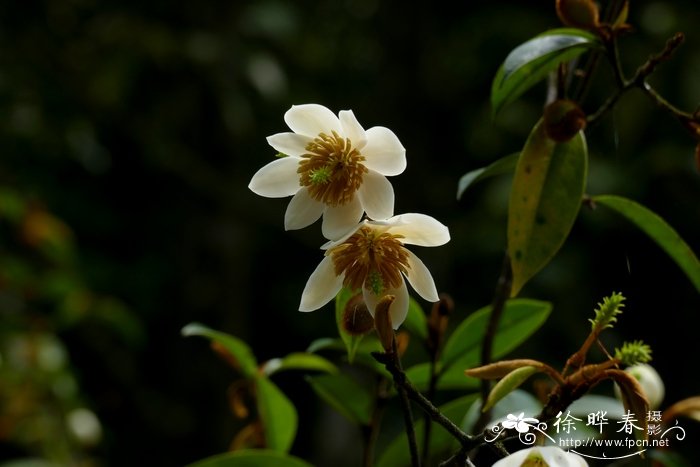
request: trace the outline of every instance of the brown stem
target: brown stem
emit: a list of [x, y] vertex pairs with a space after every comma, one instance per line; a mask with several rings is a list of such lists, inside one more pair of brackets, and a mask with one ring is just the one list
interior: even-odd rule
[[617, 91], [607, 99], [597, 111], [587, 117], [588, 126], [594, 125], [614, 106], [623, 94], [634, 88], [639, 88], [658, 105], [671, 113], [685, 124], [695, 119], [692, 114], [679, 110], [664, 99], [646, 82], [646, 78], [662, 63], [668, 60], [683, 42], [685, 36], [681, 33], [677, 33], [667, 41], [665, 47], [660, 53], [650, 56], [646, 62], [638, 68], [633, 77], [628, 80], [624, 77], [618, 52], [616, 39], [613, 35], [606, 44], [607, 56], [612, 65], [614, 77], [618, 87]]
[[464, 448], [474, 448], [478, 442], [478, 438], [472, 437], [463, 432], [458, 426], [443, 414], [407, 379], [406, 375], [401, 368], [396, 365], [395, 359], [384, 353], [373, 352], [372, 355], [376, 360], [384, 365], [387, 370], [392, 374], [396, 386], [404, 390], [409, 398], [413, 401], [425, 412], [430, 415], [432, 421], [439, 424], [455, 438]]
[[[492, 303], [490, 316], [482, 343], [481, 352], [481, 365], [484, 366], [491, 363], [493, 344], [502, 313], [506, 303], [510, 296], [512, 285], [512, 271], [510, 259], [508, 251], [504, 256], [501, 273], [496, 287]], [[481, 385], [481, 393], [482, 403], [486, 403], [491, 387], [489, 380], [482, 380]], [[475, 429], [480, 430], [485, 425], [490, 416], [490, 411], [486, 411], [481, 413], [480, 417], [476, 424]]]
[[391, 382], [387, 379], [380, 376], [377, 387], [376, 403], [368, 426], [364, 427], [363, 433], [364, 437], [363, 467], [372, 467], [374, 463], [374, 450], [378, 438], [380, 425], [385, 411], [387, 401], [386, 386]]
[[[402, 409], [404, 416], [405, 427], [408, 440], [409, 448], [413, 467], [420, 467], [421, 464], [415, 434], [415, 429], [411, 407], [406, 388], [404, 384], [400, 384], [396, 377], [396, 374], [392, 373], [400, 397]], [[401, 374], [405, 377], [398, 354], [395, 335], [392, 340], [392, 347], [391, 352], [387, 354], [392, 364], [392, 367], [396, 368], [397, 374]]]

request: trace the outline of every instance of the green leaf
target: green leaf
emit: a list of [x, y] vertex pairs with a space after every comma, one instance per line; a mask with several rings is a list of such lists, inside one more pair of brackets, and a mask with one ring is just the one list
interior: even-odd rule
[[243, 341], [231, 335], [218, 331], [213, 330], [199, 323], [192, 323], [184, 326], [181, 332], [183, 336], [203, 336], [220, 345], [234, 358], [241, 372], [244, 376], [251, 377], [257, 373], [257, 361], [249, 346]]
[[347, 375], [342, 373], [328, 375], [310, 376], [305, 379], [310, 383], [312, 388], [319, 396], [340, 413], [352, 422], [363, 425], [369, 425], [372, 415], [374, 407], [374, 402], [373, 397], [367, 388], [359, 384]]
[[[456, 390], [465, 391], [478, 389], [480, 383], [479, 379], [468, 377], [464, 374], [464, 369], [456, 366], [452, 366], [444, 371], [438, 371], [438, 378], [436, 388], [439, 390]], [[428, 390], [430, 378], [430, 363], [420, 363], [410, 367], [406, 371], [406, 376], [417, 389], [423, 392]]]
[[349, 362], [353, 363], [356, 352], [360, 343], [363, 339], [363, 335], [358, 336], [349, 333], [343, 328], [342, 323], [343, 314], [348, 301], [356, 294], [344, 287], [343, 287], [336, 297], [335, 307], [336, 313], [336, 322], [339, 334], [345, 344]]
[[514, 370], [497, 382], [492, 389], [482, 409], [484, 412], [492, 408], [496, 403], [515, 390], [532, 375], [543, 370], [533, 366], [526, 366]]
[[492, 84], [491, 95], [492, 115], [494, 116], [507, 104], [513, 101], [559, 66], [559, 64], [570, 60], [590, 49], [600, 45], [598, 39], [592, 34], [582, 30], [569, 28], [548, 31], [516, 47], [507, 57], [497, 72]]
[[290, 354], [282, 358], [277, 358], [269, 360], [262, 365], [262, 372], [268, 376], [282, 371], [295, 370], [318, 371], [328, 373], [337, 373], [338, 369], [333, 363], [322, 357], [311, 353], [300, 352]]
[[[401, 432], [388, 445], [381, 455], [376, 463], [376, 467], [403, 467], [411, 465], [410, 452], [405, 432]], [[438, 465], [439, 460], [444, 460], [452, 454], [459, 446], [456, 440], [438, 424], [433, 424], [430, 443], [431, 461], [425, 465]], [[476, 393], [452, 401], [440, 407], [440, 411], [458, 426], [468, 409], [478, 397]], [[416, 438], [420, 447], [424, 434], [426, 421], [422, 418], [415, 423]]]
[[513, 275], [512, 296], [516, 296], [527, 281], [531, 278], [551, 260], [567, 238], [581, 206], [587, 174], [587, 149], [583, 132], [579, 132], [572, 140], [562, 143], [557, 143], [546, 137], [544, 123], [540, 120], [533, 129], [520, 156], [514, 178], [509, 202], [508, 225], [508, 249], [510, 253]]
[[[497, 359], [511, 351], [523, 342], [544, 324], [552, 309], [551, 304], [547, 302], [529, 299], [513, 299], [506, 302], [495, 336], [492, 352], [492, 358]], [[481, 357], [481, 343], [487, 327], [492, 306], [487, 306], [475, 312], [465, 319], [455, 330], [446, 342], [440, 361], [444, 372], [448, 371], [454, 366], [463, 374], [463, 370], [479, 365]]]
[[188, 465], [188, 467], [267, 467], [271, 466], [280, 467], [313, 467], [312, 465], [303, 460], [296, 457], [275, 451], [269, 450], [246, 449], [213, 456]]
[[[386, 370], [384, 366], [371, 356], [371, 352], [383, 352], [383, 349], [376, 335], [368, 335], [358, 343], [355, 351], [353, 363], [362, 365], [375, 371], [379, 374], [391, 378], [391, 374]], [[313, 341], [306, 350], [315, 353], [322, 351], [331, 351], [347, 353], [347, 347], [341, 338], [321, 338]]]
[[425, 313], [420, 305], [413, 297], [409, 297], [409, 307], [407, 316], [402, 326], [412, 334], [417, 337], [423, 340], [427, 339], [428, 335], [428, 330], [427, 321]]
[[293, 405], [280, 389], [265, 376], [257, 376], [256, 381], [256, 396], [258, 413], [264, 429], [266, 444], [269, 449], [280, 452], [286, 452], [290, 449], [296, 435], [298, 420], [297, 411]]
[[700, 291], [700, 262], [695, 254], [688, 245], [671, 226], [654, 212], [634, 201], [623, 197], [612, 195], [599, 195], [592, 198], [594, 202], [608, 207], [618, 212], [635, 224], [638, 228], [644, 232], [674, 260], [690, 280], [698, 291]]
[[510, 172], [515, 169], [519, 157], [519, 153], [514, 153], [498, 160], [485, 167], [473, 170], [463, 175], [458, 182], [457, 199], [461, 199], [462, 195], [471, 185], [488, 178]]

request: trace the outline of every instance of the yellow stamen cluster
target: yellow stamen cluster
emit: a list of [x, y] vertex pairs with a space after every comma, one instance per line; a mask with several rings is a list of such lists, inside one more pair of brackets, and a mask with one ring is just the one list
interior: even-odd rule
[[408, 262], [409, 254], [399, 239], [404, 236], [378, 231], [369, 227], [363, 227], [341, 244], [329, 250], [334, 266], [335, 274], [339, 276], [344, 274], [343, 285], [353, 290], [357, 290], [365, 286], [372, 291], [375, 295], [379, 295], [390, 289], [398, 288], [403, 282], [401, 274], [406, 274], [409, 268]]
[[334, 130], [330, 136], [322, 133], [306, 146], [307, 153], [303, 155], [297, 171], [300, 176], [300, 184], [307, 188], [311, 197], [330, 206], [342, 206], [352, 200], [355, 193], [362, 184], [363, 176], [369, 170], [361, 163], [366, 159], [357, 149], [352, 147], [351, 140], [342, 138]]

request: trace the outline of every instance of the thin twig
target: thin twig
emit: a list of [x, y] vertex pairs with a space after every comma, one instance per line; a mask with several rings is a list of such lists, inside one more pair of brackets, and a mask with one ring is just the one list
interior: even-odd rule
[[596, 112], [588, 116], [587, 120], [588, 126], [593, 125], [613, 107], [624, 93], [634, 88], [639, 88], [659, 106], [670, 112], [684, 123], [695, 120], [693, 115], [682, 111], [673, 106], [664, 99], [646, 82], [646, 78], [653, 73], [660, 64], [668, 60], [683, 42], [685, 36], [681, 33], [677, 33], [667, 41], [664, 48], [660, 53], [652, 55], [643, 65], [639, 67], [631, 79], [625, 79], [617, 50], [616, 40], [613, 36], [608, 43], [607, 55], [613, 67], [614, 76], [618, 87], [617, 91], [607, 99]]
[[371, 417], [369, 425], [365, 427], [363, 432], [364, 438], [363, 467], [372, 467], [374, 463], [374, 450], [378, 438], [380, 425], [385, 411], [388, 398], [386, 387], [391, 381], [383, 377], [379, 377], [377, 388], [376, 402]]
[[[430, 367], [430, 376], [427, 397], [428, 400], [433, 400], [435, 395], [437, 383], [437, 360], [437, 351], [431, 356]], [[432, 429], [432, 425], [430, 422], [430, 417], [428, 413], [425, 413], [425, 424], [423, 440], [422, 462], [426, 465], [429, 455], [429, 448]]]
[[[481, 366], [491, 363], [493, 344], [502, 313], [506, 303], [510, 296], [512, 285], [512, 271], [510, 257], [507, 251], [504, 256], [501, 273], [496, 287], [492, 303], [490, 316], [482, 343], [481, 352]], [[482, 403], [486, 403], [491, 387], [490, 381], [483, 379], [481, 382], [481, 391]], [[476, 429], [479, 430], [486, 424], [490, 415], [490, 411], [486, 411], [481, 413], [480, 417], [476, 424]]]
[[[412, 466], [416, 467], [420, 467], [421, 463], [416, 440], [415, 429], [413, 417], [409, 399], [405, 385], [399, 383], [394, 373], [392, 373], [400, 397], [402, 409], [404, 416], [405, 427], [412, 461]], [[405, 377], [398, 354], [396, 340], [394, 335], [392, 342], [392, 352], [388, 355], [393, 367], [397, 369], [397, 374], [401, 374]]]
[[443, 414], [408, 380], [405, 374], [396, 364], [393, 358], [384, 353], [374, 352], [372, 354], [375, 359], [384, 365], [387, 370], [392, 374], [395, 384], [406, 392], [407, 396], [419, 406], [422, 410], [430, 415], [431, 420], [439, 424], [458, 441], [465, 447], [472, 448], [478, 444], [478, 438], [470, 436], [465, 433], [453, 422]]

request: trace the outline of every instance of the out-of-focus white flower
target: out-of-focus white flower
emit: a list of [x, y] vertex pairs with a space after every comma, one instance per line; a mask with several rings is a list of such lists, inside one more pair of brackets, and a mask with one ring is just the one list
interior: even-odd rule
[[492, 467], [584, 467], [588, 466], [587, 462], [580, 456], [574, 453], [565, 451], [558, 447], [554, 446], [537, 446], [518, 451], [495, 463]]
[[521, 412], [517, 417], [509, 413], [506, 420], [502, 422], [503, 427], [509, 429], [516, 429], [520, 433], [527, 433], [531, 425], [539, 423], [539, 421], [535, 418], [528, 417], [524, 417], [524, 412]]
[[[660, 406], [665, 394], [665, 387], [663, 381], [657, 371], [650, 364], [640, 363], [626, 368], [625, 371], [629, 373], [637, 379], [641, 386], [649, 402], [649, 409], [656, 409]], [[619, 387], [615, 384], [615, 393], [619, 400], [621, 397]]]
[[351, 110], [340, 111], [338, 117], [325, 107], [317, 104], [295, 105], [285, 113], [284, 119], [292, 132], [278, 133], [267, 138], [268, 143], [284, 156], [264, 166], [252, 178], [249, 187], [256, 194], [267, 197], [280, 197], [293, 196], [285, 214], [285, 230], [293, 230], [308, 226], [323, 216], [322, 231], [326, 238], [334, 240], [342, 236], [360, 221], [364, 211], [370, 219], [381, 220], [393, 216], [394, 202], [394, 190], [386, 177], [400, 174], [406, 167], [405, 149], [392, 131], [386, 128], [377, 126], [364, 131]]
[[343, 237], [322, 247], [325, 251], [325, 257], [310, 277], [303, 292], [299, 311], [313, 311], [327, 303], [345, 286], [352, 290], [361, 290], [368, 309], [373, 314], [377, 303], [386, 295], [394, 295], [395, 299], [390, 308], [391, 323], [396, 329], [404, 321], [408, 311], [409, 298], [404, 276], [420, 296], [433, 303], [440, 300], [431, 274], [422, 261], [403, 245], [408, 244], [423, 246], [440, 246], [450, 240], [448, 228], [430, 216], [410, 213], [396, 216], [384, 221], [364, 221]]

